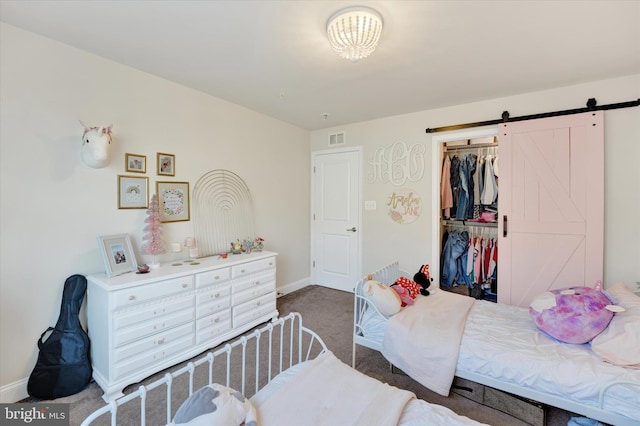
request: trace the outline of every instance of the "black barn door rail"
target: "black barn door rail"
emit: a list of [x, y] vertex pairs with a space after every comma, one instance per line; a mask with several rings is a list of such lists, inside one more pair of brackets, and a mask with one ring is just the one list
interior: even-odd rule
[[535, 119], [574, 114], [600, 110], [606, 110], [640, 106], [640, 99], [632, 101], [597, 106], [597, 102], [595, 98], [590, 98], [587, 102], [586, 107], [561, 111], [550, 112], [530, 115], [517, 117], [510, 117], [508, 111], [503, 111], [501, 119], [491, 120], [479, 122], [446, 126], [426, 129], [426, 133], [433, 133], [447, 131], [498, 124], [508, 122], [512, 122]]

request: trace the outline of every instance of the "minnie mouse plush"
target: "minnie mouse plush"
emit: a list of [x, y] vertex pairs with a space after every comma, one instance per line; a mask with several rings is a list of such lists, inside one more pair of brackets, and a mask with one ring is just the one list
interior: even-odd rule
[[420, 270], [414, 275], [413, 280], [421, 286], [420, 293], [425, 296], [427, 296], [434, 292], [434, 290], [429, 291], [428, 289], [431, 284], [433, 280], [430, 275], [429, 266], [430, 265], [426, 264], [421, 266]]

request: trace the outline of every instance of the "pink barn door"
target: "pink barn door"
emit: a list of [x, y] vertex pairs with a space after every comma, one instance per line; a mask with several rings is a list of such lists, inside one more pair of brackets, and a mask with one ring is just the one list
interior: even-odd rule
[[527, 307], [535, 296], [548, 290], [578, 285], [592, 286], [603, 277], [604, 177], [604, 144], [603, 111], [585, 113], [503, 124], [499, 125], [499, 222], [498, 302]]

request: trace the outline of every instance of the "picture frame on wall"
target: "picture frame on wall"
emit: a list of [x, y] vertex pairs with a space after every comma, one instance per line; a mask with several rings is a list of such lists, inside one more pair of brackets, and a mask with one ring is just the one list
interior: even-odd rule
[[146, 156], [137, 154], [125, 153], [125, 169], [127, 172], [140, 173], [146, 173]]
[[175, 176], [175, 155], [171, 154], [157, 152], [157, 175], [164, 176]]
[[128, 234], [117, 234], [115, 235], [101, 236], [97, 237], [98, 242], [105, 266], [105, 272], [107, 277], [111, 277], [137, 270], [137, 263], [130, 239]]
[[118, 175], [118, 209], [137, 209], [148, 208], [149, 196], [148, 188], [149, 184], [148, 177], [134, 176]]
[[167, 222], [190, 221], [190, 209], [189, 182], [156, 181], [156, 192], [158, 200], [161, 222]]

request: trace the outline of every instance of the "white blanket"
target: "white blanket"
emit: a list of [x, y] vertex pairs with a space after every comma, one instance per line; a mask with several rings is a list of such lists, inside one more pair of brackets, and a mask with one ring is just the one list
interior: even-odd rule
[[418, 296], [414, 305], [406, 308], [389, 319], [384, 335], [382, 353], [390, 362], [424, 386], [441, 395], [448, 396], [454, 378], [460, 345], [468, 312], [475, 302], [473, 298], [445, 291], [438, 291], [430, 296]]
[[415, 395], [411, 392], [399, 389], [362, 374], [343, 363], [329, 351], [316, 358], [283, 385], [278, 392], [259, 404], [258, 413], [258, 424], [264, 426], [273, 425], [277, 426], [300, 425], [325, 425], [329, 426], [342, 425], [397, 425], [405, 406]]

